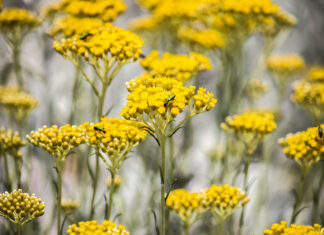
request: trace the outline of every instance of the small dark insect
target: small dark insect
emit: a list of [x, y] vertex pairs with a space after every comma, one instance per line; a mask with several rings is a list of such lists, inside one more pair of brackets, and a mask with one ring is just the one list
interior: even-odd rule
[[171, 95], [167, 98], [166, 99], [164, 103], [164, 107], [165, 107], [169, 104], [168, 103], [175, 99], [175, 95], [173, 95], [175, 94]]
[[142, 53], [141, 53], [139, 57], [142, 59], [146, 58], [146, 55]]
[[88, 37], [94, 35], [88, 32], [80, 36], [80, 39], [83, 40], [84, 40]]
[[318, 134], [319, 138], [322, 138], [323, 136], [323, 130], [321, 126], [319, 124], [318, 129]]
[[99, 131], [105, 133], [107, 132], [101, 127], [99, 126], [94, 126], [94, 130]]

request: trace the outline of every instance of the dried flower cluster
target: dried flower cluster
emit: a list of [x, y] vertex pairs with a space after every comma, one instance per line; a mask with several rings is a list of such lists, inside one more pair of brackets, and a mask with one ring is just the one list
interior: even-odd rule
[[0, 215], [6, 218], [15, 224], [22, 225], [28, 222], [37, 217], [42, 216], [45, 212], [44, 210], [45, 206], [44, 202], [33, 194], [31, 196], [27, 193], [23, 193], [21, 189], [12, 191], [11, 193], [6, 192], [0, 195]]
[[20, 158], [22, 157], [22, 152], [21, 154], [20, 148], [26, 145], [26, 141], [22, 140], [18, 132], [15, 132], [10, 129], [9, 130], [5, 130], [2, 126], [0, 129], [0, 152], [3, 153], [7, 152], [11, 154], [13, 156]]
[[300, 55], [291, 53], [290, 54], [280, 55], [273, 55], [268, 58], [268, 62], [267, 65], [269, 70], [274, 73], [279, 74], [290, 75], [296, 72], [300, 71], [305, 68], [305, 62], [303, 58]]
[[314, 224], [314, 226], [298, 225], [292, 224], [289, 226], [287, 226], [287, 221], [283, 221], [279, 224], [276, 223], [272, 225], [270, 229], [267, 229], [263, 231], [263, 235], [323, 235], [324, 233], [324, 228], [323, 228], [318, 224]]
[[38, 19], [36, 15], [31, 12], [24, 9], [14, 8], [8, 8], [3, 10], [0, 14], [0, 30], [4, 31], [5, 32], [11, 32], [18, 29], [23, 30], [29, 30], [39, 25], [40, 24], [40, 20]]
[[93, 220], [94, 221], [79, 222], [78, 225], [74, 224], [70, 226], [67, 232], [70, 235], [85, 235], [89, 234], [104, 235], [129, 235], [129, 232], [126, 231], [126, 227], [123, 225], [118, 225], [111, 221], [105, 220], [102, 224], [98, 224], [97, 221]]

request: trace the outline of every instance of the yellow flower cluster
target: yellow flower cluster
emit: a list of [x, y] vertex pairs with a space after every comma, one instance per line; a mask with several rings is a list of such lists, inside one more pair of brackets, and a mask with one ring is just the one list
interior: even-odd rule
[[84, 124], [87, 128], [88, 139], [87, 141], [92, 147], [97, 148], [99, 147], [102, 151], [108, 154], [110, 159], [117, 158], [123, 153], [128, 153], [131, 149], [139, 144], [144, 140], [146, 136], [146, 132], [140, 128], [144, 126], [144, 124], [135, 121], [131, 121], [123, 119], [102, 117], [100, 122], [93, 124]]
[[104, 25], [104, 24], [100, 19], [94, 18], [79, 18], [72, 16], [68, 16], [61, 18], [54, 22], [53, 26], [48, 32], [51, 36], [55, 37], [63, 35], [66, 38], [76, 35], [80, 36], [84, 35], [94, 28], [98, 28]]
[[314, 226], [298, 225], [293, 224], [288, 227], [287, 226], [287, 222], [285, 221], [281, 221], [280, 225], [276, 223], [272, 225], [270, 229], [267, 229], [263, 231], [263, 235], [324, 235], [324, 228], [323, 228], [318, 224], [314, 224]]
[[200, 193], [196, 192], [188, 192], [187, 190], [183, 189], [178, 189], [170, 192], [167, 199], [166, 204], [172, 210], [185, 222], [187, 223], [192, 222], [193, 217], [199, 214], [204, 211], [203, 210], [201, 206], [201, 203], [203, 199]]
[[144, 43], [137, 35], [127, 30], [120, 28], [116, 27], [109, 23], [106, 23], [104, 27], [94, 28], [89, 31], [87, 35], [83, 37], [77, 36], [72, 37], [68, 39], [63, 39], [59, 41], [54, 42], [53, 46], [57, 52], [58, 52], [68, 59], [72, 60], [76, 60], [76, 56], [81, 56], [91, 63], [96, 64], [99, 57], [106, 61], [108, 56], [122, 62], [136, 61], [139, 57], [142, 52], [141, 49]]
[[142, 17], [136, 18], [130, 21], [130, 28], [135, 31], [148, 30], [153, 30], [158, 28], [159, 24], [159, 23], [156, 19], [156, 18], [149, 16], [144, 16]]
[[63, 211], [68, 212], [72, 210], [73, 210], [77, 209], [80, 205], [79, 203], [75, 201], [63, 200], [62, 199], [61, 206]]
[[271, 55], [268, 60], [267, 65], [268, 69], [273, 72], [279, 74], [291, 75], [292, 74], [296, 72], [300, 71], [305, 68], [305, 62], [303, 58], [300, 55], [292, 53], [288, 53], [290, 54], [280, 55]]
[[260, 98], [263, 95], [269, 90], [269, 85], [265, 82], [259, 79], [252, 79], [249, 83], [246, 90], [246, 94], [248, 98], [252, 100], [256, 100]]
[[221, 126], [222, 129], [229, 133], [233, 133], [240, 139], [244, 142], [247, 148], [247, 152], [251, 155], [263, 137], [276, 129], [276, 124], [274, 120], [274, 114], [267, 112], [247, 112], [239, 115], [230, 116], [226, 118], [226, 123], [222, 123]]
[[16, 157], [21, 158], [22, 156], [22, 154], [19, 149], [27, 144], [26, 143], [26, 142], [20, 138], [20, 136], [18, 132], [14, 132], [10, 129], [6, 131], [2, 126], [0, 129], [0, 151], [3, 152], [7, 152]]
[[310, 68], [307, 74], [307, 80], [314, 82], [324, 82], [324, 67], [320, 66], [314, 66]]
[[37, 217], [42, 216], [45, 212], [44, 210], [45, 206], [44, 202], [33, 194], [31, 196], [27, 193], [23, 193], [21, 189], [12, 191], [11, 193], [6, 192], [0, 195], [0, 215], [11, 221], [13, 223], [20, 225], [22, 225]]
[[36, 15], [29, 11], [23, 9], [15, 8], [8, 8], [3, 10], [0, 14], [0, 29], [6, 32], [7, 31], [12, 31], [14, 27], [15, 28], [19, 28], [27, 30], [32, 28], [35, 27], [40, 24], [40, 20], [38, 19]]
[[217, 102], [212, 93], [206, 93], [204, 88], [200, 88], [195, 96], [195, 86], [186, 87], [179, 81], [171, 78], [163, 77], [159, 77], [155, 78], [150, 75], [145, 75], [132, 80], [126, 84], [127, 88], [130, 93], [127, 98], [128, 102], [121, 112], [121, 115], [128, 119], [133, 119], [141, 121], [144, 121], [144, 113], [148, 114], [151, 119], [156, 118], [160, 120], [169, 121], [176, 117], [179, 113], [183, 112], [186, 106], [189, 106], [189, 109], [192, 115], [207, 111], [213, 108]]
[[311, 113], [311, 114], [314, 118], [319, 119], [324, 115], [324, 83], [311, 82], [306, 80], [307, 79], [303, 79], [296, 81], [293, 85], [293, 93], [291, 97], [292, 102], [297, 104], [301, 106]]
[[305, 131], [298, 132], [294, 134], [289, 134], [284, 138], [279, 139], [279, 143], [283, 148], [285, 155], [289, 158], [294, 160], [304, 169], [309, 170], [312, 165], [320, 160], [324, 158], [324, 134], [319, 132], [324, 128], [324, 123], [318, 127], [313, 127], [309, 128]]
[[167, 77], [174, 78], [180, 81], [187, 81], [198, 73], [204, 70], [211, 70], [212, 66], [209, 59], [203, 55], [195, 52], [191, 52], [189, 56], [185, 55], [180, 55], [168, 53], [164, 53], [160, 59], [158, 51], [152, 51], [150, 55], [146, 56], [146, 58], [141, 60], [140, 61], [141, 66], [150, 74], [153, 76], [163, 76]]
[[121, 13], [125, 11], [127, 7], [125, 3], [121, 0], [92, 0], [88, 1], [84, 0], [61, 0], [60, 2], [52, 4], [46, 7], [44, 11], [44, 15], [51, 16], [57, 13], [65, 13], [71, 16], [79, 17], [86, 17], [97, 18], [105, 22], [110, 22], [116, 19]]
[[86, 129], [84, 125], [76, 126], [71, 126], [67, 123], [65, 126], [59, 127], [55, 125], [51, 127], [44, 126], [36, 131], [32, 131], [30, 134], [26, 136], [27, 140], [35, 146], [43, 148], [45, 150], [57, 159], [57, 160], [64, 161], [70, 150], [85, 142], [86, 140]]
[[68, 235], [86, 235], [90, 234], [103, 235], [108, 235], [106, 234], [113, 235], [129, 235], [129, 233], [124, 225], [118, 225], [111, 221], [105, 220], [102, 224], [98, 224], [97, 221], [93, 220], [92, 221], [80, 222], [79, 221], [78, 225], [74, 224], [70, 226], [69, 227], [67, 231]]
[[224, 48], [225, 44], [225, 42], [220, 32], [214, 29], [199, 30], [191, 28], [185, 27], [181, 27], [178, 32], [178, 37], [183, 40], [188, 42], [194, 45], [198, 45], [203, 47], [204, 48], [208, 49], [217, 48]]
[[203, 192], [203, 196], [202, 205], [204, 209], [212, 212], [217, 218], [221, 220], [225, 220], [229, 216], [237, 209], [243, 206], [249, 202], [250, 198], [245, 195], [247, 194], [239, 189], [240, 188], [230, 186], [225, 184], [220, 186], [213, 185], [207, 189]]

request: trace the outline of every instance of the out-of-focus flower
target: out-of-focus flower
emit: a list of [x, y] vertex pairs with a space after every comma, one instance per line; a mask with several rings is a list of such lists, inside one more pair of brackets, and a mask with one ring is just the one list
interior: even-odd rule
[[8, 8], [3, 10], [0, 14], [0, 30], [5, 32], [4, 33], [12, 32], [17, 31], [15, 32], [22, 31], [19, 33], [25, 33], [40, 24], [40, 20], [36, 15], [31, 12], [24, 9], [14, 8]]
[[131, 121], [123, 119], [102, 117], [100, 122], [93, 124], [84, 123], [83, 125], [87, 127], [87, 144], [88, 144], [95, 148], [99, 148], [103, 152], [107, 154], [107, 158], [103, 156], [103, 159], [107, 166], [109, 170], [116, 172], [127, 155], [131, 149], [141, 143], [145, 138], [147, 133], [141, 128], [145, 124], [134, 121]]
[[252, 154], [257, 146], [264, 136], [270, 133], [276, 129], [276, 124], [274, 120], [274, 116], [272, 113], [264, 112], [247, 112], [240, 115], [236, 115], [227, 117], [226, 122], [221, 124], [221, 128], [226, 132], [235, 134], [240, 140], [244, 142], [247, 148], [247, 153]]
[[[116, 175], [114, 179], [114, 186], [115, 188], [119, 188], [123, 183], [124, 181], [122, 177], [118, 175]], [[108, 177], [106, 181], [106, 186], [107, 184], [108, 188], [112, 185], [112, 177], [110, 177], [112, 176]]]
[[98, 222], [94, 220], [90, 221], [82, 222], [77, 223], [79, 224], [74, 224], [70, 225], [67, 231], [68, 235], [83, 235], [90, 234], [103, 235], [107, 234], [112, 235], [129, 235], [129, 233], [124, 225], [118, 225], [112, 221], [104, 220], [102, 224], [98, 224]]
[[305, 68], [305, 62], [303, 58], [300, 55], [292, 53], [288, 53], [290, 54], [280, 55], [271, 55], [268, 59], [267, 66], [270, 71], [277, 74], [281, 74], [285, 75], [290, 76], [294, 73], [298, 72]]
[[38, 101], [34, 97], [27, 93], [19, 90], [20, 89], [16, 87], [4, 86], [0, 86], [0, 106], [2, 106], [9, 111], [9, 112], [15, 119], [19, 121], [21, 120], [29, 114], [34, 108], [38, 106]]
[[280, 224], [274, 223], [276, 224], [272, 224], [271, 228], [269, 229], [264, 230], [263, 233], [265, 235], [293, 235], [323, 235], [324, 233], [324, 228], [323, 228], [318, 224], [314, 224], [314, 226], [306, 225], [298, 225], [292, 224], [289, 226], [287, 226], [287, 222], [282, 220]]
[[61, 206], [64, 214], [68, 214], [69, 212], [73, 211], [78, 208], [79, 208], [80, 204], [80, 203], [75, 201], [65, 200], [63, 199], [61, 203]]
[[312, 82], [319, 82], [324, 83], [324, 67], [320, 66], [313, 66], [308, 70], [307, 77], [306, 75], [307, 80], [311, 81]]
[[130, 28], [135, 31], [148, 30], [153, 30], [158, 28], [160, 22], [158, 22], [156, 18], [149, 16], [144, 16], [142, 17], [136, 18], [131, 21], [130, 22]]
[[185, 55], [180, 55], [168, 53], [164, 53], [160, 59], [158, 50], [153, 52], [140, 61], [141, 66], [150, 74], [153, 76], [163, 76], [177, 79], [177, 80], [185, 82], [186, 81], [193, 77], [200, 72], [204, 70], [211, 70], [212, 66], [209, 59], [203, 55], [195, 52], [191, 52], [189, 56]]
[[305, 131], [298, 132], [294, 134], [289, 134], [284, 138], [279, 139], [279, 143], [283, 148], [284, 153], [288, 158], [292, 159], [298, 163], [302, 169], [306, 172], [311, 168], [313, 164], [319, 161], [324, 158], [324, 139], [322, 131], [324, 128], [324, 123], [318, 127], [313, 127], [309, 128]]
[[194, 48], [198, 45], [199, 46], [206, 49], [213, 49], [222, 48], [225, 46], [225, 42], [220, 32], [214, 29], [212, 29], [200, 30], [187, 27], [181, 27], [178, 32], [178, 37], [183, 40], [186, 41], [191, 44], [191, 47]]
[[247, 97], [251, 100], [257, 100], [266, 93], [269, 89], [269, 85], [265, 82], [260, 79], [252, 79], [249, 83], [246, 89], [246, 93]]
[[188, 192], [187, 190], [183, 189], [179, 189], [171, 191], [167, 198], [166, 205], [178, 215], [184, 223], [190, 224], [194, 223], [197, 218], [198, 215], [204, 211], [203, 207], [202, 206], [202, 202], [203, 198], [200, 193], [196, 192]]
[[86, 139], [86, 129], [84, 125], [76, 126], [71, 126], [67, 123], [66, 125], [59, 127], [55, 125], [51, 127], [44, 126], [36, 131], [32, 131], [30, 134], [26, 136], [27, 140], [35, 146], [43, 148], [45, 150], [54, 157], [57, 161], [64, 162], [66, 158], [70, 151], [81, 144], [85, 143]]
[[212, 185], [211, 187], [205, 190], [202, 194], [203, 199], [202, 201], [202, 205], [204, 209], [210, 211], [216, 218], [219, 222], [223, 221], [233, 213], [236, 209], [240, 208], [249, 202], [250, 198], [246, 196], [246, 193], [242, 191], [238, 188], [227, 185], [215, 186], [217, 185]]
[[26, 145], [26, 141], [22, 140], [18, 132], [13, 132], [11, 129], [7, 130], [5, 130], [2, 126], [0, 129], [0, 151], [4, 153], [5, 152], [7, 152], [14, 157], [16, 157], [20, 159], [22, 158], [22, 154], [20, 150], [20, 148]]
[[59, 2], [55, 2], [49, 5], [44, 9], [43, 14], [48, 17], [52, 17], [58, 14], [66, 14], [71, 16], [80, 17], [78, 18], [85, 17], [97, 18], [105, 22], [111, 22], [115, 20], [120, 14], [126, 10], [127, 6], [123, 1], [119, 0], [92, 0], [88, 1], [80, 0], [60, 0]]
[[23, 193], [21, 189], [12, 191], [11, 193], [6, 192], [0, 195], [0, 215], [4, 217], [14, 224], [21, 226], [29, 222], [33, 219], [41, 216], [45, 213], [44, 209], [45, 205], [43, 201], [35, 196], [34, 194], [30, 195], [26, 193]]
[[324, 83], [311, 82], [306, 80], [307, 79], [302, 79], [293, 83], [293, 93], [291, 96], [291, 101], [294, 103], [299, 105], [311, 114], [311, 115], [315, 120], [319, 120], [324, 114]]
[[208, 92], [207, 94], [205, 88], [199, 88], [197, 94], [195, 94], [195, 86], [185, 87], [181, 82], [171, 78], [161, 77], [155, 78], [149, 75], [145, 75], [129, 81], [126, 85], [130, 93], [127, 98], [128, 102], [121, 112], [121, 115], [127, 119], [136, 120], [143, 122], [145, 122], [144, 113], [151, 119], [155, 119], [154, 123], [159, 123], [166, 128], [166, 125], [178, 115], [183, 112], [186, 106], [189, 106], [190, 116], [203, 112], [208, 111], [214, 107], [217, 101], [213, 96], [213, 94]]

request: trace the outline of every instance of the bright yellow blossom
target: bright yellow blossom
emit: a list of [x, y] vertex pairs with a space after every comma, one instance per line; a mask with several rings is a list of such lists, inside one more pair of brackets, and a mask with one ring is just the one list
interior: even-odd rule
[[67, 214], [72, 211], [76, 209], [80, 206], [80, 203], [75, 201], [65, 200], [63, 199], [61, 203], [62, 211], [63, 209], [64, 214]]
[[10, 31], [14, 31], [19, 29], [21, 31], [26, 31], [31, 29], [39, 25], [40, 24], [40, 20], [38, 19], [36, 15], [31, 12], [24, 9], [14, 8], [8, 8], [3, 10], [0, 14], [0, 30], [4, 31], [6, 33]]
[[130, 28], [135, 31], [148, 30], [153, 30], [158, 28], [160, 23], [156, 18], [149, 16], [145, 16], [143, 17], [139, 17], [132, 20], [129, 24], [130, 24]]
[[42, 148], [52, 155], [55, 159], [59, 161], [64, 162], [66, 158], [70, 151], [81, 144], [85, 143], [86, 139], [86, 129], [84, 125], [76, 126], [71, 126], [68, 124], [60, 127], [54, 125], [51, 127], [44, 126], [36, 131], [32, 131], [30, 134], [26, 136], [27, 140], [35, 146]]
[[[303, 169], [307, 172], [311, 167], [315, 163], [319, 161], [324, 158], [324, 140], [323, 136], [320, 132], [319, 127], [312, 127], [304, 131], [298, 132], [294, 134], [289, 134], [284, 138], [279, 139], [279, 143], [283, 148], [284, 153], [287, 157], [296, 161], [300, 166]], [[324, 129], [324, 124], [322, 124], [320, 128]]]
[[252, 154], [259, 143], [264, 136], [270, 133], [276, 129], [276, 124], [274, 120], [274, 116], [272, 113], [264, 112], [248, 112], [238, 115], [230, 116], [226, 118], [226, 123], [222, 123], [221, 126], [226, 132], [233, 133], [246, 145], [248, 153]]
[[204, 70], [211, 70], [212, 66], [209, 59], [203, 55], [195, 52], [191, 52], [189, 56], [185, 55], [180, 55], [168, 53], [164, 53], [160, 59], [158, 51], [152, 51], [150, 55], [146, 56], [144, 59], [140, 60], [141, 66], [149, 73], [153, 76], [162, 76], [174, 78], [180, 81], [186, 81], [194, 76], [198, 73]]
[[34, 194], [30, 195], [26, 193], [23, 193], [21, 189], [12, 191], [11, 193], [6, 192], [0, 195], [0, 215], [4, 217], [14, 224], [21, 226], [29, 222], [33, 219], [41, 216], [45, 213], [44, 209], [45, 205], [43, 201], [35, 196]]
[[202, 201], [202, 205], [204, 209], [210, 211], [216, 218], [219, 222], [223, 221], [233, 213], [237, 209], [242, 207], [249, 202], [250, 198], [245, 195], [247, 194], [239, 189], [240, 188], [230, 186], [225, 184], [220, 186], [213, 185], [202, 193], [203, 200]]
[[172, 210], [186, 223], [192, 224], [195, 220], [197, 215], [198, 215], [204, 211], [202, 207], [202, 201], [203, 199], [200, 193], [196, 192], [188, 192], [187, 190], [183, 189], [179, 189], [171, 191], [167, 198], [166, 205]]
[[307, 80], [314, 82], [324, 82], [324, 67], [320, 66], [315, 66], [311, 67], [308, 71], [307, 76]]
[[282, 220], [280, 224], [274, 223], [276, 224], [272, 224], [271, 228], [269, 229], [264, 230], [263, 233], [265, 235], [324, 235], [324, 228], [323, 228], [318, 224], [314, 224], [314, 226], [306, 225], [298, 225], [292, 224], [289, 226], [287, 226], [287, 222]]
[[0, 152], [3, 153], [7, 152], [13, 156], [18, 158], [21, 159], [22, 155], [21, 151], [20, 153], [20, 148], [26, 145], [26, 141], [22, 140], [18, 132], [13, 132], [11, 129], [7, 130], [5, 130], [2, 126], [0, 129]]
[[79, 222], [77, 226], [76, 224], [70, 225], [67, 231], [68, 235], [86, 235], [90, 234], [103, 235], [129, 235], [129, 233], [124, 225], [118, 225], [112, 221], [104, 220], [102, 224], [98, 224], [97, 221], [93, 220], [92, 221], [80, 222]]
[[300, 55], [292, 53], [287, 53], [289, 54], [279, 55], [272, 55], [268, 58], [268, 62], [267, 65], [269, 70], [277, 74], [283, 74], [290, 75], [299, 71], [300, 71], [305, 68], [305, 62], [303, 58]]

